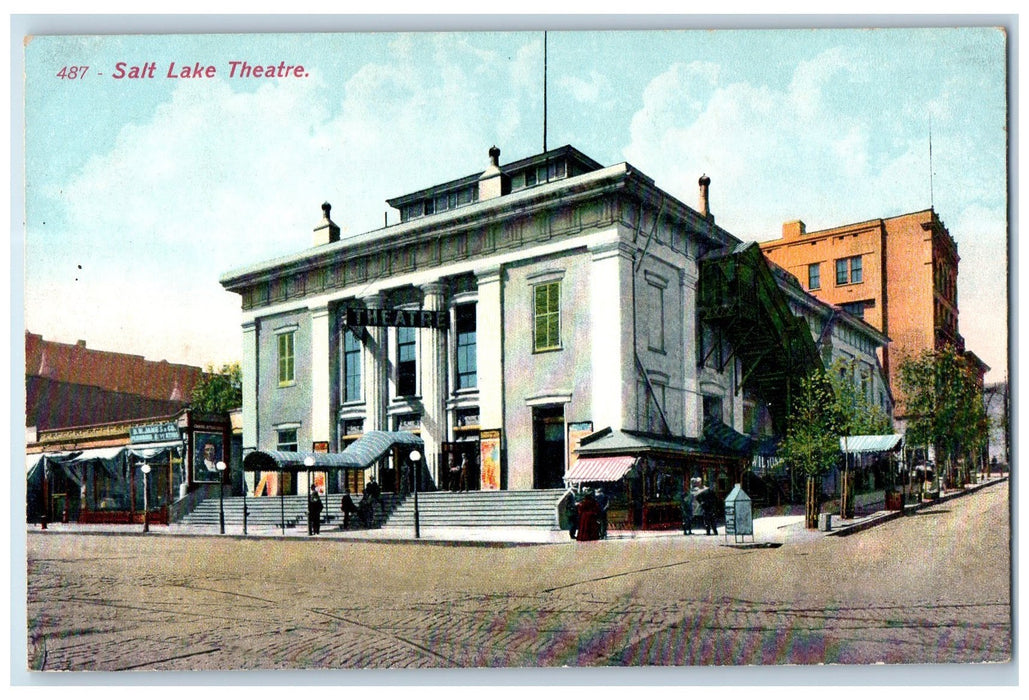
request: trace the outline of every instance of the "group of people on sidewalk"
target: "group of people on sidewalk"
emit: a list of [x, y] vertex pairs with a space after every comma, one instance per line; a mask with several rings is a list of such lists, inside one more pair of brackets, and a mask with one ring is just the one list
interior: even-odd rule
[[[341, 498], [341, 511], [344, 518], [340, 529], [345, 530], [350, 528], [351, 516], [356, 517], [366, 528], [371, 527], [374, 522], [374, 507], [377, 503], [381, 514], [385, 515], [384, 507], [381, 496], [381, 489], [373, 477], [364, 487], [364, 496], [356, 505], [347, 487]], [[315, 535], [320, 534], [321, 524], [321, 516], [324, 506], [319, 492], [316, 488], [311, 494], [308, 504], [308, 519], [310, 526], [310, 534]]]
[[683, 490], [678, 499], [682, 520], [684, 535], [692, 535], [693, 520], [698, 506], [700, 511], [701, 524], [705, 527], [705, 535], [717, 534], [717, 518], [718, 498], [713, 489], [703, 485], [702, 479], [694, 477], [689, 484], [683, 484]]

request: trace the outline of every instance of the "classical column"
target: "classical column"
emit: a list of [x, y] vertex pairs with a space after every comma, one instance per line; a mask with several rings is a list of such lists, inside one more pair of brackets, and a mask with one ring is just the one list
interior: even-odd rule
[[[241, 371], [242, 397], [242, 446], [245, 450], [251, 448], [255, 449], [260, 448], [258, 426], [258, 342], [257, 325], [255, 321], [248, 321], [242, 324], [243, 331]], [[245, 487], [252, 492], [254, 485], [254, 473], [244, 473]]]
[[590, 274], [590, 303], [592, 415], [595, 431], [606, 427], [635, 429], [639, 426], [636, 414], [636, 395], [638, 379], [633, 342], [634, 310], [629, 302], [633, 299], [632, 248], [618, 238], [589, 248], [592, 255]]
[[[439, 463], [441, 444], [447, 436], [446, 394], [447, 356], [445, 347], [446, 335], [440, 328], [432, 327], [420, 329], [419, 367], [423, 408], [422, 425], [425, 464], [437, 485], [442, 485]], [[444, 287], [439, 281], [422, 285], [424, 310], [439, 312], [444, 310]]]
[[[386, 327], [377, 326], [367, 326], [364, 338], [366, 345], [364, 377], [366, 381], [365, 388], [366, 416], [364, 431], [377, 430], [388, 430], [386, 411], [388, 400], [387, 368], [388, 364]], [[384, 296], [380, 293], [362, 298], [367, 309], [383, 309], [385, 302]]]
[[313, 441], [331, 441], [331, 422], [330, 381], [329, 371], [330, 363], [329, 351], [330, 345], [330, 326], [328, 305], [311, 308], [311, 388], [311, 432]]
[[500, 267], [476, 271], [478, 291], [476, 310], [476, 346], [477, 380], [479, 393], [480, 425], [485, 429], [503, 428], [503, 422], [503, 320], [502, 270]]

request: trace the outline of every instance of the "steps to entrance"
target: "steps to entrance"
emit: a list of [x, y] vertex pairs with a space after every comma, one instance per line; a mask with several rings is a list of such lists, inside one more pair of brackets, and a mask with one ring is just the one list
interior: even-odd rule
[[[558, 529], [556, 505], [564, 492], [561, 488], [529, 491], [475, 491], [455, 493], [444, 491], [419, 493], [419, 524], [423, 527], [505, 527]], [[304, 494], [280, 497], [246, 497], [248, 528], [280, 527], [284, 518], [287, 528], [307, 529], [307, 498]], [[384, 516], [377, 506], [373, 508], [374, 520], [373, 527], [412, 528], [414, 523], [414, 498], [409, 493], [406, 497], [383, 493]], [[218, 526], [219, 520], [219, 498], [207, 498], [178, 522], [179, 526]], [[342, 520], [341, 503], [342, 494], [323, 495], [322, 528], [338, 525]], [[243, 522], [243, 497], [228, 497], [223, 500], [226, 528], [241, 529]], [[364, 496], [352, 496], [356, 505]], [[355, 528], [356, 517], [350, 521]]]
[[[280, 527], [284, 519], [287, 528], [307, 528], [307, 495], [289, 495], [281, 497], [246, 497], [247, 527]], [[199, 504], [193, 511], [182, 518], [178, 524], [184, 526], [196, 525], [217, 526], [220, 521], [219, 498], [208, 498]], [[341, 509], [342, 494], [329, 494], [322, 497], [323, 503], [322, 519], [323, 527], [341, 522], [343, 515]], [[228, 497], [224, 499], [225, 525], [240, 528], [243, 523], [243, 497]], [[373, 506], [374, 527], [382, 526], [389, 514], [403, 499], [386, 492], [382, 497], [386, 517], [377, 506]], [[352, 496], [355, 505], [359, 505], [363, 496]], [[357, 516], [352, 516], [352, 524]]]
[[[477, 491], [453, 493], [444, 491], [419, 494], [419, 526], [424, 527], [506, 527], [558, 529], [558, 523], [556, 506], [564, 491], [560, 489], [526, 491]], [[414, 498], [409, 494], [388, 519], [385, 527], [410, 528], [414, 523]]]

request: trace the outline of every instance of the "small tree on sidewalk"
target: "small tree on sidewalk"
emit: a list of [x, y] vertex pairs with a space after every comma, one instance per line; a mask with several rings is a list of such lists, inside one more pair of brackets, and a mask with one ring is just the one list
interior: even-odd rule
[[976, 453], [987, 440], [989, 424], [977, 375], [971, 361], [947, 345], [934, 351], [924, 351], [915, 357], [903, 359], [899, 367], [901, 388], [904, 394], [908, 419], [906, 435], [909, 444], [931, 446], [936, 450], [937, 469], [953, 483], [965, 483], [968, 475], [958, 468], [958, 457]]
[[787, 422], [787, 433], [779, 449], [780, 457], [807, 477], [805, 517], [805, 526], [811, 530], [817, 527], [821, 504], [821, 477], [831, 469], [839, 458], [840, 417], [831, 382], [823, 370], [816, 370], [801, 380]]
[[[855, 373], [861, 371], [856, 360], [847, 361], [840, 358], [833, 363], [828, 373], [834, 397], [836, 414], [838, 418], [840, 434], [844, 436], [867, 435], [877, 435], [891, 433], [893, 429], [891, 416], [880, 406], [872, 403], [865, 391], [859, 391], [856, 378], [862, 382], [871, 380], [868, 378], [856, 377]], [[853, 517], [854, 508], [853, 487], [853, 475], [849, 468], [849, 456], [844, 454], [844, 469], [842, 482], [840, 510], [843, 517]]]

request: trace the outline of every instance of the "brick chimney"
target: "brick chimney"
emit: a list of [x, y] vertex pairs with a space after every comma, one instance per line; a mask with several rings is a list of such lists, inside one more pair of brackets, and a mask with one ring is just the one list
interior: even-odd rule
[[340, 237], [340, 228], [330, 219], [331, 204], [326, 202], [321, 205], [323, 212], [323, 218], [319, 225], [314, 229], [314, 234], [313, 245], [318, 246], [339, 241]]
[[706, 219], [713, 221], [713, 216], [710, 211], [709, 190], [711, 179], [704, 173], [698, 181], [700, 190], [699, 195], [699, 213]]
[[478, 182], [479, 194], [479, 201], [495, 198], [507, 194], [510, 190], [508, 179], [501, 171], [499, 164], [500, 149], [494, 145], [489, 150], [489, 165], [480, 177]]
[[802, 236], [806, 233], [806, 226], [802, 220], [795, 220], [793, 221], [785, 222], [782, 227], [782, 239], [796, 239]]

